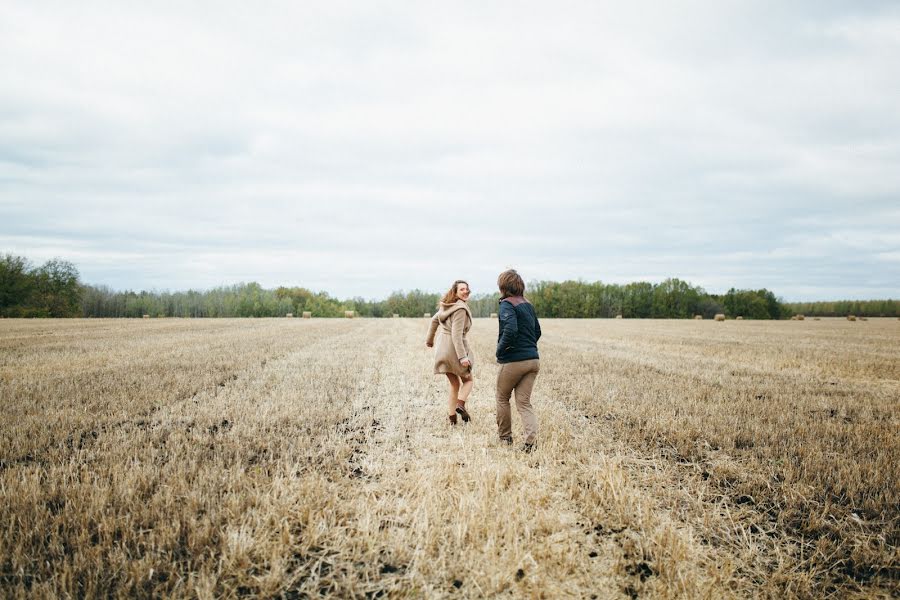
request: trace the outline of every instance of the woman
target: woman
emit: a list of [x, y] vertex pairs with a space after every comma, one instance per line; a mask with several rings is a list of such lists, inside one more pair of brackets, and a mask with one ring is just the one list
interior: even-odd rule
[[466, 336], [472, 325], [472, 315], [467, 303], [470, 293], [468, 283], [457, 279], [440, 301], [437, 312], [432, 318], [425, 346], [433, 347], [436, 332], [440, 325], [442, 332], [435, 350], [434, 373], [447, 375], [450, 385], [450, 392], [448, 406], [450, 425], [457, 425], [457, 414], [467, 423], [471, 417], [464, 406], [474, 385], [472, 370], [473, 359]]
[[501, 441], [512, 444], [510, 399], [514, 390], [516, 406], [522, 421], [525, 435], [523, 450], [530, 452], [535, 449], [538, 428], [537, 420], [530, 401], [532, 390], [540, 367], [537, 343], [541, 335], [540, 325], [533, 307], [524, 297], [525, 283], [515, 270], [510, 269], [500, 274], [498, 280], [500, 295], [498, 343], [496, 353], [497, 360], [500, 365], [496, 389], [497, 424]]

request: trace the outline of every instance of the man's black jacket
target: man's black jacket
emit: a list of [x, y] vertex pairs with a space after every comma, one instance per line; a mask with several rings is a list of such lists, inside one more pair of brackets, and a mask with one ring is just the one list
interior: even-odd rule
[[501, 299], [499, 310], [499, 331], [496, 355], [498, 363], [507, 363], [539, 358], [537, 347], [537, 342], [541, 335], [540, 325], [532, 305], [523, 296], [514, 296]]

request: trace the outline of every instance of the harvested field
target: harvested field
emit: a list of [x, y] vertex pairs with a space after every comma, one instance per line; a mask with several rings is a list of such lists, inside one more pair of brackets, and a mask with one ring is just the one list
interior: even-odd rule
[[763, 322], [741, 321], [543, 320], [542, 365], [533, 398], [542, 430], [533, 455], [497, 444], [493, 412], [495, 320], [476, 319], [470, 338], [477, 358], [471, 424], [452, 429], [445, 422], [445, 383], [431, 374], [431, 352], [423, 346], [427, 321], [399, 319], [94, 320], [0, 320], [0, 595], [7, 597], [107, 596], [240, 597], [622, 597], [896, 597], [900, 592], [900, 321], [892, 319]]

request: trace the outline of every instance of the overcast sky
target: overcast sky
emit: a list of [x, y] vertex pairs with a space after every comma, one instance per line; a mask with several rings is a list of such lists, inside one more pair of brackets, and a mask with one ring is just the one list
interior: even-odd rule
[[267, 287], [299, 285], [341, 296], [383, 297], [395, 289], [444, 290], [455, 278], [468, 278], [476, 293], [493, 291], [497, 273], [512, 265], [528, 280], [577, 278], [621, 283], [679, 277], [719, 294], [729, 288], [768, 287], [787, 300], [900, 297], [900, 3], [855, 1], [561, 2], [106, 2], [3, 1], [0, 5], [0, 251], [27, 256], [35, 265], [55, 256], [75, 262], [85, 282], [125, 289], [188, 289], [255, 280]]

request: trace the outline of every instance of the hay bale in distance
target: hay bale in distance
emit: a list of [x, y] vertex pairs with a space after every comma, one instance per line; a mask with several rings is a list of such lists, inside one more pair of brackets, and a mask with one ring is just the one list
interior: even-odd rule
[[859, 320], [862, 321], [866, 321], [868, 320], [867, 317], [859, 317]]
[[854, 315], [848, 315], [847, 318], [848, 321], [856, 321], [857, 319], [858, 318]]
[[798, 321], [802, 321], [805, 320], [805, 316], [803, 314], [799, 314], [797, 315], [796, 316]]
[[620, 314], [615, 316], [616, 319], [623, 319], [623, 315]]
[[149, 319], [150, 317], [150, 315], [148, 314], [144, 314], [143, 317], [143, 319]]
[[714, 316], [715, 321], [725, 321], [725, 315], [721, 313], [717, 314]]
[[490, 313], [490, 318], [495, 319], [498, 317], [497, 313]]
[[431, 318], [432, 315], [431, 314], [426, 312], [426, 313], [423, 314], [423, 318]]
[[306, 319], [310, 319], [311, 317], [311, 311], [304, 311], [302, 314], [302, 318]]
[[345, 318], [355, 318], [355, 311], [351, 310], [346, 310], [348, 311], [344, 311], [344, 314]]
[[735, 320], [742, 320], [744, 319], [742, 315], [741, 317], [740, 315], [736, 317]]
[[392, 318], [399, 318], [400, 316], [399, 314], [395, 313], [393, 313]]
[[293, 313], [286, 313], [285, 317], [288, 318], [293, 318]]
[[695, 321], [696, 320], [703, 320], [703, 316], [698, 314], [693, 317]]

